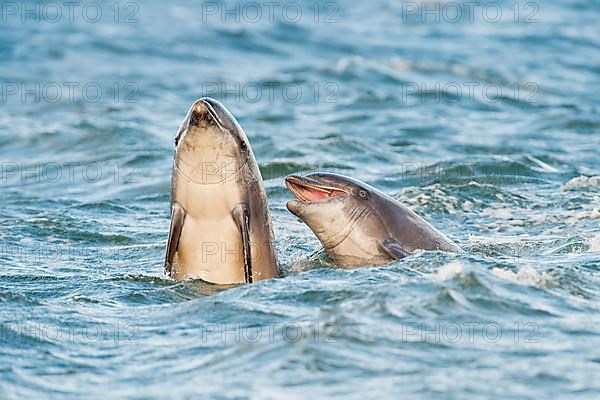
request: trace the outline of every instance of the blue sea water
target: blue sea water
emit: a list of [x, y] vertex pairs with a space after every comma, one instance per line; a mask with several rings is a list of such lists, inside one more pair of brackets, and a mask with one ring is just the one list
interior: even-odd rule
[[[598, 398], [600, 394], [600, 9], [594, 0], [444, 2], [359, 1], [197, 2], [147, 0], [142, 2], [1, 2], [0, 29], [0, 267], [0, 399], [41, 398], [493, 398]], [[229, 108], [247, 132], [265, 180], [283, 278], [249, 285], [223, 287], [198, 281], [174, 282], [161, 273], [169, 218], [170, 172], [175, 134], [189, 106], [202, 95], [214, 96]], [[347, 270], [335, 268], [310, 230], [285, 209], [284, 175], [319, 170], [340, 172], [365, 181], [405, 203], [465, 248], [465, 254], [423, 252], [386, 266]]]

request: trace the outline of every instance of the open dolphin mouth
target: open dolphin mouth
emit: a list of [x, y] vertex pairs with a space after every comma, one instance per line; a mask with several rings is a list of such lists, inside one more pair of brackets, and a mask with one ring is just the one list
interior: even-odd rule
[[294, 196], [303, 202], [310, 202], [327, 200], [327, 199], [338, 196], [348, 194], [345, 190], [330, 186], [324, 185], [313, 179], [308, 178], [295, 175], [290, 175], [285, 178], [285, 182], [286, 186]]

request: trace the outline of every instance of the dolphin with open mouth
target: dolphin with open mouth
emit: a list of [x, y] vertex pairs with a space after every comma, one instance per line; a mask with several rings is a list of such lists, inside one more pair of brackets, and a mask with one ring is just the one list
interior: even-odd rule
[[304, 177], [293, 175], [285, 177], [285, 185], [297, 199], [287, 202], [287, 209], [308, 225], [322, 243], [326, 251], [340, 266], [353, 267], [384, 264], [408, 256], [419, 250], [436, 250], [460, 252], [460, 248], [443, 234], [403, 204], [359, 180], [333, 173], [313, 173]]

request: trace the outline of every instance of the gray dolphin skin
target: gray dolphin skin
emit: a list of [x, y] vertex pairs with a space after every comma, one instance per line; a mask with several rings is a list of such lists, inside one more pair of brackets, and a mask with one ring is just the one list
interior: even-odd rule
[[249, 283], [278, 276], [271, 222], [263, 183], [258, 166], [246, 135], [232, 114], [219, 102], [210, 98], [201, 98], [192, 105], [180, 128], [175, 141], [176, 149], [172, 174], [171, 197], [171, 221], [165, 259], [165, 272], [177, 280], [200, 278], [209, 282], [221, 284]]
[[288, 210], [306, 223], [322, 243], [327, 252], [340, 266], [353, 267], [384, 264], [407, 256], [419, 250], [438, 250], [458, 252], [462, 250], [448, 238], [403, 204], [370, 186], [356, 179], [332, 173], [313, 173], [304, 177], [292, 175], [286, 177], [285, 182], [289, 190], [299, 200], [292, 200], [287, 203]]

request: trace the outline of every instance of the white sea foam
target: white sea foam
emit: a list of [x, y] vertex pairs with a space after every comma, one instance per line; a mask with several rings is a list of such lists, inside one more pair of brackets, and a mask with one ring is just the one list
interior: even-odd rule
[[597, 235], [590, 239], [590, 247], [589, 251], [592, 252], [600, 252], [600, 234]]
[[560, 170], [550, 165], [535, 157], [528, 155], [530, 156], [526, 156], [527, 159], [532, 162], [535, 163], [542, 172], [556, 173], [560, 172]]
[[453, 261], [442, 266], [438, 269], [436, 274], [435, 279], [441, 281], [450, 280], [464, 272], [465, 265], [458, 261]]
[[530, 267], [526, 266], [519, 269], [516, 273], [510, 270], [502, 268], [493, 268], [491, 272], [496, 276], [511, 282], [523, 285], [541, 287], [546, 287], [550, 279], [550, 278]]
[[580, 176], [572, 179], [562, 186], [561, 190], [571, 190], [591, 188], [600, 188], [600, 176], [593, 176], [589, 177], [585, 176]]
[[582, 211], [577, 213], [571, 218], [569, 219], [572, 223], [573, 218], [576, 220], [587, 219], [600, 219], [600, 208], [595, 208], [591, 210]]
[[490, 207], [482, 211], [481, 215], [485, 217], [490, 217], [498, 219], [510, 219], [514, 218], [514, 214], [512, 210], [510, 208], [506, 207], [498, 207], [494, 208]]

